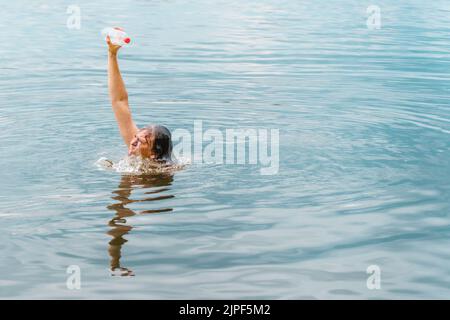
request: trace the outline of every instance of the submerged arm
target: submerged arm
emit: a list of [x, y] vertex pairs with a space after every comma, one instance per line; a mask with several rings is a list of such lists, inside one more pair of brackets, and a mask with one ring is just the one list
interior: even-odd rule
[[120, 72], [117, 58], [117, 54], [120, 46], [112, 45], [108, 37], [107, 42], [109, 47], [108, 56], [108, 81], [109, 93], [113, 110], [118, 124], [121, 135], [128, 147], [131, 141], [138, 130], [137, 126], [133, 122], [131, 113], [128, 102], [128, 95]]

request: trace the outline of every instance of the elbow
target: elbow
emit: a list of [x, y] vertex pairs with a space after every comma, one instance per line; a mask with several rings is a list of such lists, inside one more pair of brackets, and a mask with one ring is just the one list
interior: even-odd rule
[[111, 98], [111, 102], [113, 105], [116, 104], [128, 103], [128, 95], [126, 94], [124, 95], [123, 95], [116, 97]]

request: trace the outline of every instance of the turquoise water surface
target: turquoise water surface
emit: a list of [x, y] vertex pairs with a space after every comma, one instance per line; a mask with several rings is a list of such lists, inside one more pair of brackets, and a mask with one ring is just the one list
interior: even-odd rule
[[[81, 28], [67, 28], [68, 10], [73, 1], [16, 1], [2, 2], [0, 25], [3, 36], [0, 58], [0, 290], [0, 298], [96, 298], [105, 299], [146, 298], [169, 299], [224, 298], [287, 299], [448, 298], [450, 294], [450, 3], [446, 1], [235, 1], [143, 1], [79, 1]], [[279, 129], [279, 171], [273, 175], [261, 175], [258, 165], [191, 164], [172, 174], [130, 175], [98, 167], [99, 158], [118, 160], [127, 155], [112, 113], [107, 92], [106, 49], [100, 32], [105, 26], [123, 26], [134, 40], [120, 52], [120, 62], [137, 124], [160, 123], [172, 129], [193, 130], [194, 121], [202, 121], [205, 129], [250, 128]], [[68, 267], [74, 265], [81, 269], [81, 289], [70, 290], [66, 284]], [[381, 29], [367, 27], [368, 5], [377, 5], [381, 10]], [[367, 268], [374, 265], [381, 271], [381, 288], [369, 290]]]

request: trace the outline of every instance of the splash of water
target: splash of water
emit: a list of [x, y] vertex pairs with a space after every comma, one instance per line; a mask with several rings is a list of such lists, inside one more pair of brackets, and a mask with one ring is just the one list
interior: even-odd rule
[[112, 170], [120, 173], [139, 174], [155, 174], [175, 171], [180, 170], [190, 163], [190, 159], [176, 159], [169, 162], [156, 162], [152, 160], [143, 158], [139, 156], [131, 156], [118, 160], [120, 161], [115, 162], [106, 158], [107, 157], [102, 157], [95, 162], [96, 166], [101, 169]]

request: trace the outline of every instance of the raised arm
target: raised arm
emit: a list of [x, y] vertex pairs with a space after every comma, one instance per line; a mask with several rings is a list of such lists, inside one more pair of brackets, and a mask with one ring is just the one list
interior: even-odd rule
[[117, 57], [120, 46], [113, 45], [107, 36], [107, 41], [109, 49], [108, 52], [108, 81], [109, 93], [113, 110], [118, 124], [121, 135], [128, 147], [135, 134], [137, 133], [138, 129], [134, 122], [133, 122], [131, 113], [128, 102], [128, 95], [119, 68]]

